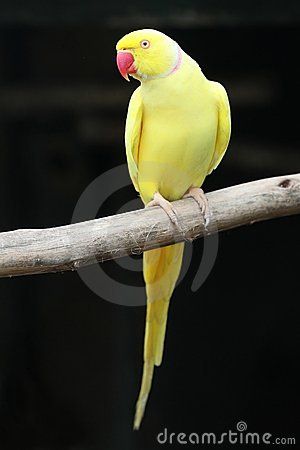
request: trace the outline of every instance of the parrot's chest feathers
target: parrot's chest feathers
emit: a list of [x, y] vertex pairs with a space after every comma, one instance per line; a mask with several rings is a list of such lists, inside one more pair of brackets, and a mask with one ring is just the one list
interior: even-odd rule
[[171, 85], [171, 77], [167, 80], [159, 80], [146, 86], [146, 90], [142, 91], [143, 111], [143, 126], [139, 150], [139, 180], [142, 197], [148, 200], [157, 190], [170, 201], [181, 197], [192, 184], [200, 185], [207, 172], [208, 167], [211, 160], [215, 142], [217, 123], [216, 109], [209, 95], [201, 87], [201, 78], [194, 91], [183, 82]]
[[[143, 128], [150, 130], [151, 126], [153, 134], [164, 127], [169, 127], [169, 136], [164, 136], [165, 141], [173, 140], [172, 135], [177, 138], [181, 136], [185, 139], [187, 133], [197, 139], [197, 135], [201, 134], [202, 127], [209, 128], [215, 116], [216, 109], [208, 88], [207, 88], [209, 81], [196, 77], [192, 85], [183, 76], [178, 77], [174, 74], [174, 78], [170, 77], [145, 83], [142, 87], [141, 92], [143, 107], [144, 124]], [[155, 139], [155, 135], [151, 138]]]
[[192, 112], [201, 109], [202, 97], [205, 96], [207, 81], [198, 65], [185, 54], [181, 68], [176, 72], [166, 77], [143, 82], [141, 86], [141, 93], [144, 109], [147, 111], [153, 110], [157, 112], [176, 110], [179, 115], [181, 110], [186, 114], [189, 110]]
[[143, 85], [141, 90], [144, 108], [149, 109], [169, 109], [173, 107], [180, 107], [181, 101], [181, 96], [184, 90], [177, 85], [172, 84], [169, 80], [160, 79], [154, 81], [148, 82]]
[[167, 78], [150, 81], [143, 84], [141, 91], [143, 102], [144, 107], [148, 108], [156, 108], [160, 107], [162, 109], [168, 108], [176, 106], [179, 107], [181, 103], [182, 97], [184, 94], [188, 94], [185, 84], [173, 83], [173, 76]]
[[217, 129], [217, 110], [215, 101], [212, 94], [211, 83], [205, 78], [197, 64], [187, 58], [177, 72], [167, 77], [142, 83], [141, 90], [141, 96], [143, 108], [143, 125], [139, 150], [139, 182], [141, 195], [146, 201], [152, 198], [154, 192], [159, 191], [166, 199], [173, 200], [181, 197], [191, 185], [200, 186], [207, 173], [214, 149]]

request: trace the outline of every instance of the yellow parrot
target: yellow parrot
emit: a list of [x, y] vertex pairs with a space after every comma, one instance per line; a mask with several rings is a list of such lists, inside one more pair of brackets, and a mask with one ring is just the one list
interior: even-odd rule
[[[116, 47], [117, 53], [117, 63], [120, 73], [129, 81], [128, 74], [142, 83], [134, 92], [129, 103], [125, 134], [126, 155], [131, 179], [146, 206], [161, 206], [174, 224], [178, 226], [176, 211], [170, 202], [186, 197], [193, 197], [200, 207], [206, 221], [209, 217], [208, 203], [201, 187], [206, 176], [218, 166], [228, 146], [231, 131], [230, 108], [226, 91], [222, 85], [207, 79], [196, 62], [180, 48], [177, 42], [159, 31], [148, 29], [132, 31], [119, 40]], [[142, 383], [136, 407], [134, 429], [139, 429], [144, 413], [152, 382], [154, 366], [159, 366], [162, 360], [169, 302], [180, 272], [184, 247], [182, 242], [173, 245], [144, 252], [143, 268], [147, 297], [147, 307], [144, 349], [144, 361]]]

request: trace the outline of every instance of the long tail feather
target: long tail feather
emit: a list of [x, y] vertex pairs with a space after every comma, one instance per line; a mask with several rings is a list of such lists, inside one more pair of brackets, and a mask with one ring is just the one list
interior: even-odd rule
[[142, 383], [137, 403], [134, 424], [134, 429], [139, 429], [144, 413], [148, 397], [151, 389], [154, 367], [160, 365], [162, 360], [166, 328], [168, 311], [170, 299], [180, 272], [184, 247], [184, 243], [179, 243], [174, 245], [145, 252], [143, 262], [147, 296], [147, 306], [146, 325], [144, 347], [144, 361]]

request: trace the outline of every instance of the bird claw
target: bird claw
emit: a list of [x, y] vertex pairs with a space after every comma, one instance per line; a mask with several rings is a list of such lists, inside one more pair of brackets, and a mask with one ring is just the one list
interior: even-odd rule
[[193, 198], [197, 203], [203, 216], [205, 229], [209, 223], [210, 219], [210, 214], [208, 201], [206, 196], [201, 188], [191, 187], [183, 197], [184, 198]]
[[156, 192], [153, 197], [153, 200], [150, 201], [146, 206], [146, 207], [159, 206], [164, 210], [170, 219], [173, 224], [178, 227], [179, 226], [178, 221], [178, 219], [176, 211], [172, 204], [167, 200], [158, 192]]

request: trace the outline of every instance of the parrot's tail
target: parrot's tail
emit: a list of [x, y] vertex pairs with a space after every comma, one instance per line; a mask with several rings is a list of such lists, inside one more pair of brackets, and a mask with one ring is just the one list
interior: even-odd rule
[[173, 245], [148, 251], [144, 253], [143, 263], [144, 277], [146, 283], [147, 301], [147, 308], [146, 325], [144, 347], [144, 361], [142, 383], [141, 388], [136, 406], [136, 410], [134, 422], [134, 429], [139, 429], [144, 413], [152, 382], [154, 366], [159, 366], [162, 360], [167, 318], [170, 299], [180, 272], [182, 261], [184, 246], [183, 242]]

